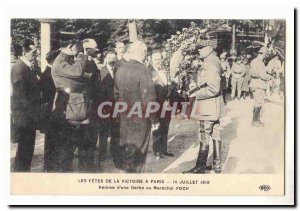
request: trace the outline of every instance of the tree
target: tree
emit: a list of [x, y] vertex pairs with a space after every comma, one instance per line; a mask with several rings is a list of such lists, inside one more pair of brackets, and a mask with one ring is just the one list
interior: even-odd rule
[[40, 40], [40, 24], [38, 20], [36, 19], [11, 19], [11, 35], [12, 49], [11, 49], [15, 54], [19, 56], [22, 52], [22, 48], [21, 47], [24, 40], [25, 39], [30, 39], [34, 40], [35, 39]]

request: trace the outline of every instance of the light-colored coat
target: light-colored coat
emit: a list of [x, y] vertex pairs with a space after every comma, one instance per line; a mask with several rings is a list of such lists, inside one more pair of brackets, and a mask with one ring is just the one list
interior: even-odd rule
[[201, 89], [195, 93], [196, 99], [191, 116], [191, 118], [198, 120], [205, 120], [216, 121], [220, 118], [223, 113], [223, 109], [224, 103], [221, 96], [221, 91], [220, 86], [221, 80], [220, 75], [221, 71], [220, 60], [216, 55], [212, 54], [205, 58], [204, 63], [203, 62], [204, 67], [199, 76], [200, 77], [198, 81], [198, 86], [207, 83], [207, 87]]
[[267, 73], [267, 69], [263, 61], [262, 61], [258, 58], [256, 58], [252, 60], [250, 64], [250, 72], [251, 78], [250, 85], [249, 83], [250, 88], [254, 89], [258, 88], [266, 90], [267, 88], [267, 83], [271, 78], [272, 77], [268, 74]]
[[239, 63], [233, 63], [232, 68], [232, 80], [237, 80], [241, 79], [245, 76], [246, 70], [245, 65], [243, 63], [237, 64]]
[[[87, 94], [87, 83], [84, 77], [84, 69], [87, 63], [87, 56], [80, 55], [78, 59], [73, 63], [69, 61], [69, 56], [63, 53], [60, 53], [55, 60], [53, 64], [52, 72], [51, 72], [56, 89], [65, 90], [69, 90], [66, 108], [65, 112], [67, 120], [74, 121], [83, 121], [88, 118], [88, 112], [87, 98], [86, 100]], [[58, 107], [59, 101], [58, 93], [56, 93], [53, 111]]]

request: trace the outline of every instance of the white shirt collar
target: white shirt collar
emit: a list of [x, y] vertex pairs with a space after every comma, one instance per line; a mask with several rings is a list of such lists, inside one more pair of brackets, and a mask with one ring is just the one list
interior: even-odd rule
[[123, 58], [123, 55], [117, 55], [117, 59], [120, 60]]
[[108, 65], [106, 65], [107, 68], [112, 77], [114, 77], [113, 69], [114, 68]]
[[165, 75], [164, 71], [160, 70], [159, 70], [155, 67], [153, 65], [154, 70], [156, 71], [161, 82], [163, 86], [167, 85], [168, 84], [166, 75]]
[[32, 68], [32, 64], [31, 63], [25, 56], [21, 56], [20, 59], [22, 61], [31, 69]]
[[52, 65], [48, 64], [46, 65], [51, 68], [52, 68]]

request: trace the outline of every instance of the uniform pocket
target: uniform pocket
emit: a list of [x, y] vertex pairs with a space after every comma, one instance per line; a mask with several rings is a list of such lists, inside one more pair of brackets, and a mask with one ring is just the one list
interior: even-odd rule
[[66, 118], [67, 120], [76, 121], [82, 121], [86, 119], [87, 119], [87, 103], [83, 95], [84, 94], [71, 93], [70, 96], [67, 106], [66, 111]]

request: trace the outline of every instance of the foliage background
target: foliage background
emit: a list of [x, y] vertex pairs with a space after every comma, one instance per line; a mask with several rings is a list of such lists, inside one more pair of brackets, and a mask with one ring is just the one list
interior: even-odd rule
[[[103, 50], [114, 47], [114, 43], [117, 41], [129, 42], [128, 21], [127, 19], [59, 19], [53, 24], [52, 31], [52, 48], [54, 49], [58, 48], [58, 32], [63, 31], [80, 33], [81, 38], [95, 38], [100, 50]], [[164, 47], [168, 39], [184, 28], [190, 27], [190, 23], [193, 22], [199, 26], [204, 27], [220, 20], [209, 20], [174, 19], [170, 20], [166, 19], [138, 19], [136, 21], [139, 39], [143, 40], [147, 45], [150, 51]], [[24, 38], [34, 38], [38, 44], [40, 37], [40, 23], [38, 19], [11, 19], [11, 27], [12, 47], [17, 54], [20, 50], [20, 47]], [[264, 28], [264, 22], [261, 20], [225, 20], [230, 28], [231, 24], [236, 24], [237, 33], [242, 33], [246, 35], [261, 34]], [[223, 33], [220, 42], [220, 46], [227, 51], [231, 41], [231, 33], [229, 29], [228, 33]], [[267, 22], [265, 19], [265, 25]]]

